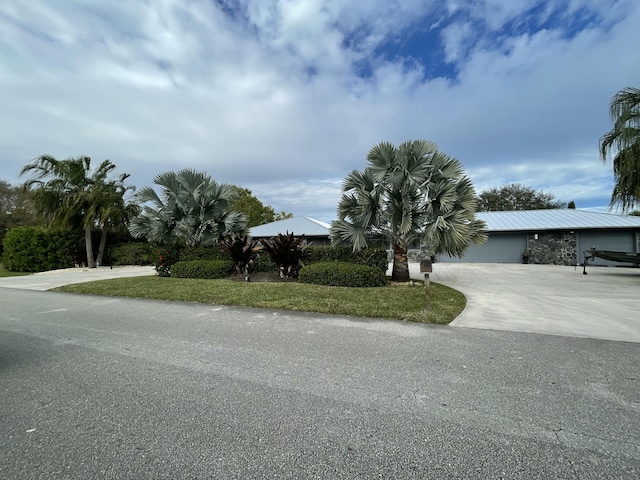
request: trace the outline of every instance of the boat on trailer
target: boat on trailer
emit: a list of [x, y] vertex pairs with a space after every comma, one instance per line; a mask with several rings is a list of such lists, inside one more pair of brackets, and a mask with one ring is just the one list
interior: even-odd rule
[[584, 252], [585, 257], [583, 267], [584, 265], [583, 274], [587, 275], [586, 268], [589, 260], [595, 260], [595, 258], [599, 258], [610, 261], [635, 264], [636, 266], [640, 265], [640, 253], [634, 252], [626, 252], [603, 250], [599, 250], [593, 247], [591, 249]]

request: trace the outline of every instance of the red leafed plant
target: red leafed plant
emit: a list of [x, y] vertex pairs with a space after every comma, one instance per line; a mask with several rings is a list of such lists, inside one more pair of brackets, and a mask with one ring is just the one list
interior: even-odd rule
[[311, 243], [307, 244], [304, 235], [297, 237], [287, 231], [286, 236], [280, 233], [275, 237], [268, 240], [265, 239], [260, 241], [264, 249], [270, 256], [273, 262], [278, 266], [281, 277], [292, 277], [297, 278], [300, 270], [303, 265], [301, 260], [305, 250]]

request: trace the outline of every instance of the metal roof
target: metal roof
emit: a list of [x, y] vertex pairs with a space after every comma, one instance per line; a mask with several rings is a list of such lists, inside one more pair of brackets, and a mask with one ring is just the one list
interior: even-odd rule
[[[544, 210], [482, 212], [476, 213], [477, 218], [486, 221], [488, 232], [538, 231], [559, 230], [604, 229], [640, 229], [640, 217], [636, 216], [614, 214], [573, 209], [550, 209]], [[255, 227], [250, 229], [250, 236], [256, 238], [268, 238], [273, 237], [280, 233], [292, 232], [297, 235], [328, 237], [331, 224], [303, 216], [286, 219]]]
[[307, 237], [312, 237], [317, 236], [328, 237], [330, 225], [327, 223], [307, 217], [301, 216], [286, 219], [250, 228], [250, 236], [253, 238], [268, 238], [276, 236], [280, 233], [284, 234], [288, 232], [293, 233], [297, 236], [305, 235]]
[[487, 212], [477, 212], [476, 218], [486, 221], [488, 232], [509, 231], [533, 231], [556, 230], [605, 229], [640, 228], [640, 217], [636, 216], [613, 214], [573, 209], [550, 209], [546, 210], [507, 211]]

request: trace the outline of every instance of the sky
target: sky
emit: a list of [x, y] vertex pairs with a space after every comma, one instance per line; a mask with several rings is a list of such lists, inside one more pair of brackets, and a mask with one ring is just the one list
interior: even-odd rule
[[626, 87], [640, 87], [640, 1], [634, 0], [140, 0], [3, 0], [0, 4], [0, 179], [16, 185], [29, 178], [18, 174], [22, 167], [44, 153], [60, 159], [88, 155], [95, 166], [109, 158], [135, 187], [151, 186], [158, 173], [185, 168], [208, 172], [215, 181], [249, 188], [257, 198], [274, 209], [329, 222], [335, 219], [343, 179], [352, 169], [364, 170], [368, 151], [377, 143], [423, 139], [435, 142], [440, 150], [459, 159], [478, 191], [515, 182], [552, 194], [561, 201], [574, 201], [578, 208], [606, 210], [613, 185], [612, 166], [599, 158], [598, 139], [612, 127], [608, 106], [613, 94]]

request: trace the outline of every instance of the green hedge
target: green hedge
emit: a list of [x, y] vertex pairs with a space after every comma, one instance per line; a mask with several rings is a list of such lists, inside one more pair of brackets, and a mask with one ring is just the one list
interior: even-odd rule
[[110, 254], [111, 264], [116, 265], [150, 265], [152, 261], [153, 246], [149, 243], [135, 242], [118, 244], [108, 249]]
[[233, 262], [229, 260], [194, 260], [190, 261], [180, 261], [172, 264], [170, 276], [178, 278], [218, 279], [227, 277], [233, 272], [234, 268]]
[[321, 262], [326, 262], [337, 261], [374, 267], [386, 274], [388, 267], [388, 255], [386, 250], [379, 248], [367, 248], [354, 253], [351, 248], [345, 247], [319, 246], [310, 245], [305, 251], [302, 261], [305, 265]]
[[180, 249], [178, 255], [179, 261], [209, 260], [211, 261], [218, 260], [231, 260], [231, 256], [222, 251], [219, 246], [214, 246], [210, 247], [184, 247]]
[[21, 272], [37, 272], [74, 267], [74, 254], [84, 244], [82, 236], [76, 232], [64, 231], [50, 231], [35, 227], [18, 227], [7, 232], [3, 240], [4, 249], [3, 256], [3, 265], [7, 270]]
[[386, 275], [378, 268], [365, 265], [361, 265], [343, 262], [332, 261], [314, 263], [306, 266], [301, 269], [298, 282], [331, 286], [358, 287], [379, 287], [388, 285]]
[[271, 260], [270, 256], [267, 252], [262, 251], [258, 252], [253, 260], [252, 269], [253, 272], [277, 272], [278, 270], [276, 263]]

